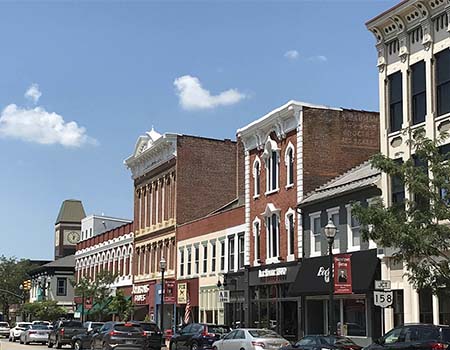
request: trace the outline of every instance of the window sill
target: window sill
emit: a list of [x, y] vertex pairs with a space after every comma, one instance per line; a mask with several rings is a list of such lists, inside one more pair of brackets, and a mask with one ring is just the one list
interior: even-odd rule
[[400, 130], [391, 132], [389, 130], [388, 135], [389, 138], [392, 137], [396, 136], [401, 135], [403, 129]]
[[348, 246], [347, 252], [355, 252], [360, 250], [360, 246], [350, 246], [349, 248]]
[[421, 122], [416, 124], [411, 124], [411, 129], [414, 129], [412, 130], [416, 129], [421, 128], [426, 126], [426, 121], [423, 121], [425, 122]]
[[444, 114], [440, 116], [435, 117], [435, 121], [440, 121], [450, 117], [450, 113], [445, 113], [447, 114]]
[[265, 192], [265, 196], [268, 196], [272, 194], [277, 193], [279, 192], [279, 188], [278, 188], [268, 191]]
[[259, 260], [254, 260], [253, 262], [253, 266], [260, 266], [260, 264]]
[[286, 185], [285, 188], [287, 190], [288, 190], [294, 187], [294, 184], [288, 184], [290, 185]]
[[280, 263], [280, 261], [279, 257], [275, 257], [271, 258], [267, 258], [265, 262], [266, 266], [268, 264]]
[[321, 256], [321, 252], [319, 251], [315, 251], [317, 252], [310, 252], [310, 257], [317, 257]]
[[259, 198], [260, 197], [259, 193], [258, 195], [254, 195], [253, 198], [255, 200]]

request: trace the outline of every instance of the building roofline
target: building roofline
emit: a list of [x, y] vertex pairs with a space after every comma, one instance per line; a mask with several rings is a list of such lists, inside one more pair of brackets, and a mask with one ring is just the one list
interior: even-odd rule
[[369, 20], [364, 24], [368, 27], [369, 27], [375, 22], [376, 22], [392, 11], [396, 10], [409, 2], [411, 2], [411, 0], [404, 0], [399, 3], [386, 10], [380, 14]]

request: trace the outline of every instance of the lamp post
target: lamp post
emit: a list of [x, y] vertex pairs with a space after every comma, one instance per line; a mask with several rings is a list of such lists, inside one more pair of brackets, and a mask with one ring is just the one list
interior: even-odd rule
[[328, 242], [329, 256], [329, 296], [328, 319], [328, 331], [329, 335], [335, 334], [334, 319], [334, 311], [333, 307], [334, 301], [333, 302], [334, 292], [334, 285], [333, 262], [333, 254], [332, 249], [337, 229], [332, 220], [330, 219], [324, 229], [324, 233], [326, 237]]
[[42, 300], [45, 301], [46, 299], [46, 293], [50, 285], [51, 281], [51, 277], [49, 276], [46, 277], [40, 276], [37, 279], [38, 285], [42, 291]]
[[162, 336], [163, 342], [165, 337], [164, 330], [164, 283], [164, 275], [166, 267], [166, 261], [164, 257], [161, 257], [159, 264], [160, 269], [161, 273], [161, 318], [160, 327], [162, 332]]

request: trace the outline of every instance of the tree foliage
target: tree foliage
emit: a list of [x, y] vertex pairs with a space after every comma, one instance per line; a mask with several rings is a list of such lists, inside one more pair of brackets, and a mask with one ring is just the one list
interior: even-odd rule
[[357, 204], [353, 204], [353, 214], [360, 222], [362, 229], [362, 234], [365, 239], [373, 239], [380, 247], [391, 247], [394, 251], [394, 259], [398, 262], [402, 261], [406, 263], [408, 280], [418, 289], [431, 288], [435, 294], [444, 287], [450, 287], [450, 205], [450, 170], [449, 155], [441, 151], [440, 146], [448, 135], [443, 134], [435, 140], [431, 140], [425, 137], [423, 130], [419, 129], [412, 133], [409, 131], [411, 141], [407, 144], [412, 148], [413, 157], [402, 163], [380, 154], [375, 155], [371, 159], [372, 166], [387, 174], [392, 179], [402, 182], [407, 192], [411, 194], [410, 199], [388, 206], [380, 200], [368, 207]]
[[109, 305], [109, 309], [111, 313], [118, 315], [121, 321], [129, 321], [133, 311], [133, 304], [131, 300], [131, 299], [125, 297], [125, 296], [123, 292], [124, 291], [118, 290], [116, 294], [112, 299]]
[[43, 320], [54, 321], [66, 314], [66, 310], [62, 307], [58, 306], [57, 301], [49, 300], [44, 301], [40, 301], [31, 303], [26, 303], [22, 308], [22, 312], [25, 317], [25, 319], [30, 320]]
[[23, 281], [29, 278], [28, 274], [33, 267], [29, 260], [22, 259], [20, 260], [14, 257], [5, 257], [3, 254], [0, 258], [0, 289], [8, 291], [6, 292], [0, 290], [0, 304], [2, 312], [6, 319], [9, 319], [9, 309], [11, 304], [19, 304], [23, 301], [16, 296], [24, 296], [24, 291], [20, 289]]

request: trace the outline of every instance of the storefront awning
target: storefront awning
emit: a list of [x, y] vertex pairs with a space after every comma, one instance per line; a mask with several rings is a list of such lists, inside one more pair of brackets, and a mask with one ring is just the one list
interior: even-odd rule
[[[329, 283], [327, 280], [325, 272], [329, 267], [329, 256], [322, 256], [320, 257], [303, 259], [301, 266], [297, 275], [296, 279], [289, 289], [289, 296], [295, 297], [302, 295], [314, 295], [327, 294], [329, 291]], [[380, 272], [379, 260], [377, 257], [376, 249], [359, 251], [351, 253], [351, 263], [352, 285], [353, 293], [364, 293], [368, 291], [373, 290], [375, 278], [379, 278]]]

